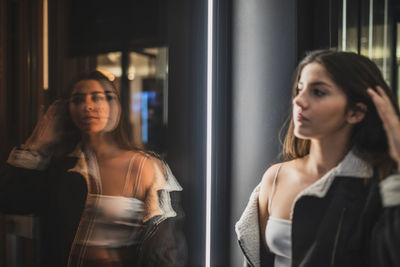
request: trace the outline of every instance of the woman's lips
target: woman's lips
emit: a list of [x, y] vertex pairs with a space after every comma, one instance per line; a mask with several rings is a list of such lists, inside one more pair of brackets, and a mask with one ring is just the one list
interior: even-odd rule
[[86, 116], [81, 119], [85, 122], [88, 122], [100, 119], [96, 116]]
[[304, 121], [308, 121], [308, 119], [300, 113], [297, 113], [296, 118], [295, 116], [296, 121], [303, 122]]

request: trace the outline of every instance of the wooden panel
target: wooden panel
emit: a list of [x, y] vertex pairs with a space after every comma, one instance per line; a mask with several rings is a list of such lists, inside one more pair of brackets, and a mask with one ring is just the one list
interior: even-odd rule
[[[1, 0], [0, 5], [0, 130], [0, 154], [2, 167], [4, 165], [10, 149], [14, 146], [23, 142], [31, 132], [37, 120], [38, 108], [43, 101], [43, 76], [42, 65], [43, 61], [42, 52], [42, 0]], [[17, 240], [19, 247], [17, 251], [13, 245], [12, 247], [3, 234], [0, 243], [0, 266], [8, 266], [5, 264], [15, 261], [17, 256], [24, 266], [32, 266], [34, 261], [34, 252], [33, 241], [29, 238], [17, 238], [17, 235], [7, 235], [9, 240], [13, 236], [13, 242]], [[2, 215], [0, 228], [1, 234], [13, 229], [6, 226], [4, 217]], [[20, 220], [25, 229], [32, 229], [32, 222], [24, 217]]]
[[6, 159], [7, 150], [6, 152], [7, 142], [7, 132], [5, 129], [7, 129], [7, 110], [6, 101], [7, 97], [6, 90], [6, 83], [7, 85], [6, 76], [7, 78], [6, 71], [7, 52], [6, 39], [7, 26], [6, 19], [7, 21], [6, 4], [5, 0], [0, 2], [0, 129], [3, 129], [0, 132], [0, 140], [2, 140], [0, 143], [0, 161], [3, 165]]
[[[6, 98], [7, 100], [6, 87], [7, 82], [6, 80], [7, 74], [6, 76], [7, 47], [6, 38], [7, 26], [7, 22], [6, 1], [2, 0], [0, 3], [0, 129], [4, 129], [2, 130], [0, 132], [0, 140], [2, 140], [0, 143], [0, 170], [4, 167], [7, 156], [7, 132], [5, 129], [7, 129], [7, 113]], [[5, 249], [6, 244], [3, 234], [0, 239], [0, 266], [5, 266], [6, 264], [5, 260], [6, 256]], [[4, 216], [0, 214], [0, 233], [5, 233], [5, 223]]]

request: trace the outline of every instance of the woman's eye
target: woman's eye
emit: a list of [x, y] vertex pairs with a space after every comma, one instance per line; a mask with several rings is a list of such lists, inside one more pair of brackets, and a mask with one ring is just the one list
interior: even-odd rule
[[318, 89], [313, 89], [313, 94], [317, 96], [321, 96], [325, 95], [325, 92], [322, 91]]
[[301, 91], [301, 89], [300, 88], [296, 88], [295, 91], [297, 96]]
[[105, 97], [101, 95], [93, 95], [92, 98], [93, 101], [100, 101], [105, 100]]
[[81, 97], [72, 97], [71, 100], [72, 103], [76, 105], [77, 104], [79, 104], [83, 102], [85, 100]]
[[114, 100], [118, 97], [114, 94], [112, 93], [108, 93], [107, 92], [106, 97], [108, 101], [113, 100]]

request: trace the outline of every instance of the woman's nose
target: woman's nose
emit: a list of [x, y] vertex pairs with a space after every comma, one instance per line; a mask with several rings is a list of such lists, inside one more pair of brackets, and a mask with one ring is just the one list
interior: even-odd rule
[[293, 105], [295, 105], [301, 107], [303, 109], [307, 107], [308, 103], [305, 95], [304, 92], [299, 92], [295, 98], [293, 100]]
[[85, 102], [85, 110], [90, 111], [94, 109], [94, 104], [90, 97], [86, 97]]

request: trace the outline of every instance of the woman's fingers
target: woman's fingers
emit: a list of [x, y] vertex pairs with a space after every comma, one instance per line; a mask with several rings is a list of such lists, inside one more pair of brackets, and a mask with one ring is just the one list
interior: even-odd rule
[[63, 134], [63, 130], [64, 116], [66, 112], [66, 106], [65, 101], [59, 99], [51, 103], [46, 112], [44, 112], [44, 108], [41, 107], [39, 113], [44, 115], [39, 115], [39, 119], [31, 136], [28, 138], [27, 143], [32, 145], [33, 147], [46, 148], [53, 144], [60, 142]]
[[376, 88], [379, 93], [379, 95], [383, 98], [385, 102], [390, 103], [391, 103], [391, 102], [388, 96], [384, 91], [381, 86], [377, 86]]
[[[380, 117], [385, 127], [390, 127], [391, 124], [395, 124], [398, 122], [398, 118], [390, 100], [383, 90], [379, 87], [377, 88], [378, 92], [376, 92], [372, 89], [368, 89], [368, 94], [370, 95]], [[390, 129], [385, 129], [388, 130]]]
[[60, 104], [61, 100], [57, 99], [59, 100], [55, 100], [49, 107], [46, 113], [49, 117], [53, 117], [56, 116], [59, 104]]
[[384, 105], [384, 101], [378, 94], [378, 93], [373, 90], [369, 88], [367, 91], [371, 98], [382, 121], [385, 125], [385, 113], [383, 109]]
[[45, 107], [43, 104], [41, 105], [40, 106], [38, 114], [38, 121], [42, 119], [45, 113]]

